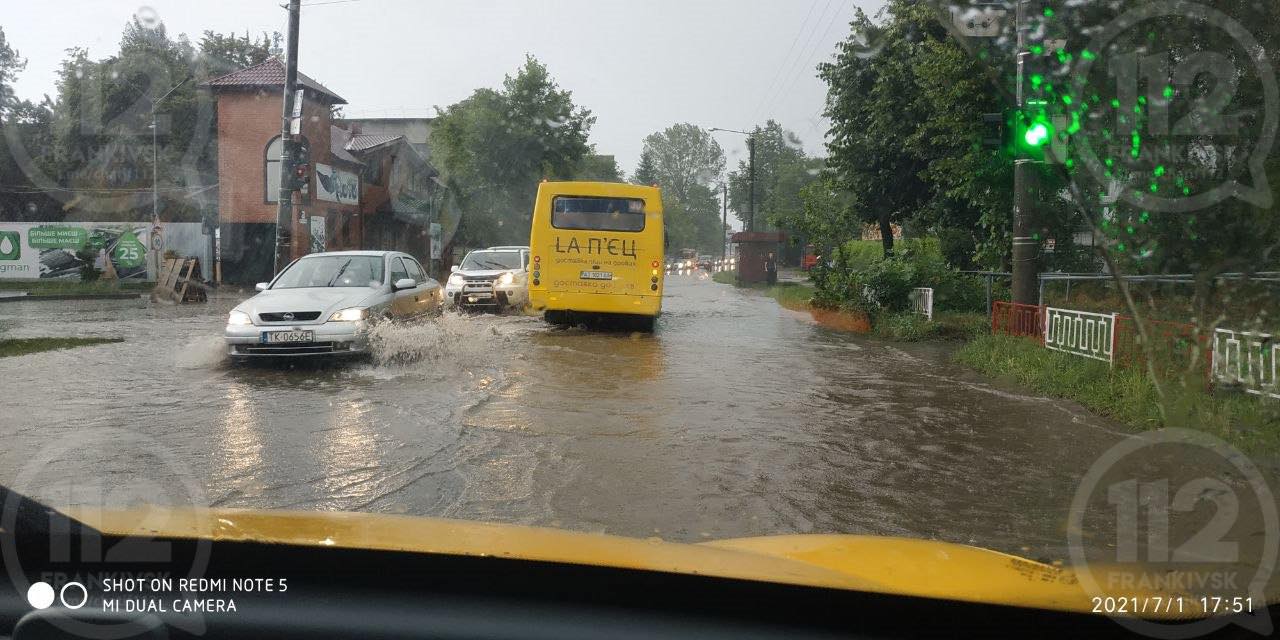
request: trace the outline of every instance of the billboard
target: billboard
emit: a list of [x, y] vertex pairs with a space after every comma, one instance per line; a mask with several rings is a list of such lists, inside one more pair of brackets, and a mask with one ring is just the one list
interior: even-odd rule
[[320, 200], [331, 202], [349, 204], [359, 204], [359, 177], [353, 173], [336, 169], [329, 165], [317, 163], [315, 166], [316, 182], [315, 196]]
[[[90, 266], [100, 270], [105, 270], [107, 259], [111, 262], [119, 278], [144, 279], [148, 278], [148, 266], [155, 252], [153, 248], [151, 224], [146, 222], [35, 222], [31, 223], [0, 223], [0, 279], [31, 279], [50, 278], [79, 279], [83, 268]], [[170, 223], [164, 228], [192, 226], [200, 227], [199, 223]], [[164, 243], [160, 237], [154, 244], [158, 248]]]

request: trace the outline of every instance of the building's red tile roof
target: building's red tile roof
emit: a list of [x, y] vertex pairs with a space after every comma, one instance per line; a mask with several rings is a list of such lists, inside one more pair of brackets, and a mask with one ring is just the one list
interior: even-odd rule
[[[258, 87], [283, 87], [285, 82], [285, 65], [279, 58], [272, 57], [262, 63], [223, 75], [205, 82], [201, 86], [213, 88]], [[298, 83], [302, 87], [327, 97], [335, 104], [347, 104], [347, 101], [305, 74], [298, 72]]]
[[345, 148], [350, 151], [360, 152], [392, 142], [403, 137], [397, 134], [358, 134], [351, 137]]
[[350, 132], [335, 125], [331, 125], [330, 128], [331, 133], [330, 138], [330, 153], [334, 158], [355, 164], [363, 164], [359, 159], [355, 157], [349, 152], [351, 140]]

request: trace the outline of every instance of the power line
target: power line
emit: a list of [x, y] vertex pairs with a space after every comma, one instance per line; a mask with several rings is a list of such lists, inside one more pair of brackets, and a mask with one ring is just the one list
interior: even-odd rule
[[[778, 86], [779, 90], [769, 95], [765, 103], [765, 109], [757, 114], [757, 119], [767, 116], [767, 113], [781, 97], [785, 95], [784, 88], [791, 83], [787, 81], [795, 76], [797, 65], [802, 63], [804, 51], [809, 49], [820, 26], [834, 0], [827, 0], [827, 2], [800, 49], [800, 55], [787, 67], [787, 71], [781, 77], [783, 83]], [[838, 6], [835, 13], [839, 13]]]
[[784, 66], [786, 66], [797, 43], [804, 32], [818, 0], [812, 0], [807, 13], [782, 60], [781, 60], [765, 90], [761, 95], [761, 98], [752, 114], [758, 116], [767, 96], [769, 95], [780, 77]]
[[[829, 21], [827, 27], [822, 36], [818, 41], [809, 56], [807, 67], [814, 68], [814, 59], [820, 48], [830, 33], [831, 29], [835, 24], [840, 12], [838, 7], [836, 12]], [[792, 76], [791, 83], [786, 88], [781, 95], [786, 95], [796, 80], [796, 76]], [[813, 116], [818, 118], [825, 107], [825, 102], [823, 107], [819, 108], [818, 112]]]

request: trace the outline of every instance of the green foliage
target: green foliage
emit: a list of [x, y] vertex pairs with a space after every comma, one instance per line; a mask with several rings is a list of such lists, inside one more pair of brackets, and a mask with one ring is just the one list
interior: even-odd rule
[[[1010, 106], [992, 84], [992, 76], [1009, 78], [1012, 67], [1000, 58], [981, 59], [949, 34], [939, 19], [951, 19], [926, 3], [890, 0], [878, 24], [859, 12], [849, 38], [839, 46], [835, 62], [820, 66], [820, 75], [829, 85], [827, 114], [833, 121], [827, 157], [840, 190], [850, 193], [852, 218], [886, 227], [891, 221], [938, 234], [954, 229], [968, 233], [973, 243], [969, 255], [957, 253], [969, 243], [947, 242], [948, 261], [958, 266], [1006, 267], [1011, 249], [1012, 159], [1002, 151], [984, 148], [984, 113], [1003, 112]], [[1044, 236], [1064, 239], [1082, 222], [1066, 201], [1045, 197], [1039, 211]], [[1041, 178], [1042, 194], [1057, 193], [1065, 183], [1058, 173], [1046, 170]], [[867, 39], [875, 40], [879, 49], [875, 55], [867, 54]]]
[[1077, 401], [1094, 411], [1141, 430], [1171, 427], [1198, 429], [1208, 432], [1248, 451], [1276, 451], [1280, 444], [1280, 432], [1276, 428], [1280, 416], [1274, 403], [1261, 402], [1259, 398], [1226, 392], [1206, 393], [1204, 380], [1192, 380], [1165, 390], [1169, 395], [1162, 414], [1160, 396], [1142, 368], [1110, 367], [1106, 363], [1049, 350], [1028, 339], [999, 335], [986, 335], [968, 343], [956, 353], [955, 360], [986, 374], [1018, 384], [1038, 393]]
[[976, 248], [976, 242], [972, 233], [967, 230], [955, 228], [941, 228], [937, 233], [940, 253], [950, 267], [960, 270], [974, 270], [974, 259]]
[[984, 281], [977, 277], [958, 273], [949, 266], [941, 253], [937, 239], [927, 238], [903, 241], [901, 250], [892, 258], [884, 258], [875, 242], [853, 241], [844, 245], [834, 257], [832, 266], [822, 265], [814, 270], [812, 277], [817, 287], [816, 300], [825, 306], [876, 312], [896, 313], [910, 308], [909, 295], [913, 288], [928, 287], [934, 289], [934, 310], [942, 311], [985, 312], [986, 298]]
[[905, 342], [912, 342], [942, 340], [968, 340], [989, 333], [990, 323], [983, 313], [970, 313], [942, 312], [935, 314], [932, 322], [919, 314], [911, 313], [888, 313], [875, 315], [873, 325], [873, 334], [880, 338]]
[[[751, 134], [755, 149], [755, 201], [757, 212], [753, 223], [756, 230], [762, 229], [767, 223], [790, 228], [795, 217], [801, 215], [803, 207], [800, 191], [806, 185], [816, 180], [821, 161], [808, 158], [804, 152], [800, 140], [791, 132], [785, 130], [779, 122], [769, 119], [763, 127], [756, 127]], [[745, 224], [748, 218], [751, 189], [749, 157], [739, 161], [737, 169], [729, 173], [729, 204], [735, 215]]]
[[579, 181], [614, 182], [624, 182], [621, 171], [614, 157], [609, 155], [588, 154], [582, 158], [575, 171], [573, 179]]
[[88, 338], [67, 337], [63, 338], [37, 338], [15, 339], [0, 339], [0, 358], [24, 355], [45, 351], [67, 349], [82, 346], [124, 342], [122, 338]]
[[151, 198], [136, 196], [151, 189], [152, 163], [150, 126], [152, 102], [189, 76], [158, 108], [159, 125], [157, 177], [161, 192], [161, 211], [167, 220], [198, 221], [217, 206], [208, 185], [216, 183], [216, 122], [210, 95], [200, 92], [197, 85], [213, 76], [266, 60], [275, 41], [269, 37], [225, 36], [207, 30], [198, 46], [193, 46], [184, 35], [171, 39], [163, 23], [145, 24], [135, 18], [125, 25], [116, 54], [94, 59], [86, 49], [71, 48], [59, 71], [56, 98], [37, 103], [16, 99], [9, 86], [22, 67], [19, 56], [6, 46], [0, 33], [0, 128], [5, 129], [0, 156], [0, 183], [11, 188], [0, 194], [0, 219], [59, 219], [66, 205], [74, 205], [79, 216], [107, 219], [149, 219]]
[[657, 184], [662, 190], [666, 227], [671, 251], [681, 248], [695, 248], [700, 252], [719, 253], [723, 246], [723, 227], [720, 202], [713, 185], [722, 175], [725, 163], [723, 150], [707, 131], [688, 123], [679, 123], [646, 137], [633, 181], [642, 184]]
[[440, 110], [431, 131], [432, 150], [464, 210], [463, 224], [456, 241], [471, 246], [526, 243], [529, 221], [538, 184], [542, 179], [562, 180], [576, 177], [583, 158], [592, 152], [587, 136], [596, 119], [589, 110], [573, 104], [571, 92], [559, 88], [544, 65], [530, 55], [515, 75], [507, 75], [500, 89], [478, 88], [470, 97]]

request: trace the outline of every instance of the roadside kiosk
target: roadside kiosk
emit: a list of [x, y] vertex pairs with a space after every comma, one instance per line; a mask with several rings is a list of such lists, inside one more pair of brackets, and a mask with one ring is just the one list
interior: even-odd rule
[[766, 263], [771, 252], [774, 257], [775, 269], [780, 260], [780, 249], [786, 239], [786, 233], [779, 231], [745, 231], [732, 234], [731, 241], [737, 245], [737, 280], [739, 284], [767, 283]]

